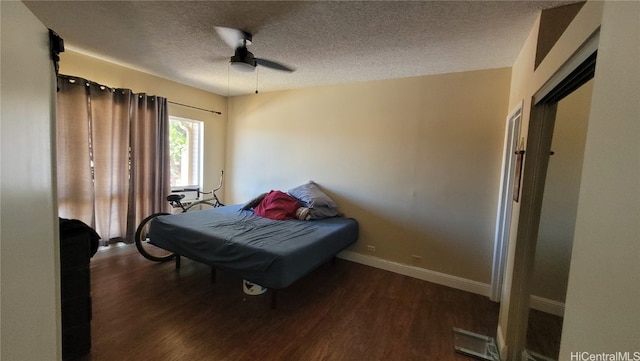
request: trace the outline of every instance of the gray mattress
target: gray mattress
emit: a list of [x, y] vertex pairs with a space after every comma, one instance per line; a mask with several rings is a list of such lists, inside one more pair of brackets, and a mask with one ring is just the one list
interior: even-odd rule
[[149, 236], [153, 244], [199, 262], [224, 270], [233, 272], [250, 281], [268, 288], [278, 289], [286, 287], [357, 241], [359, 229], [357, 221], [350, 218], [338, 217], [309, 221], [292, 220], [278, 221], [257, 216], [251, 211], [241, 210], [241, 205], [228, 206], [159, 217], [152, 221], [149, 231]]

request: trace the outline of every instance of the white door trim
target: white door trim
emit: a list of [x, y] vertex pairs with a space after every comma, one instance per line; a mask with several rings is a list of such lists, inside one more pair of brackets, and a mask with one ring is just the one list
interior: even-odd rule
[[498, 207], [496, 221], [496, 225], [490, 294], [490, 299], [496, 302], [500, 302], [502, 294], [502, 290], [506, 257], [510, 231], [513, 200], [515, 161], [515, 155], [518, 145], [518, 140], [520, 136], [520, 127], [522, 116], [523, 101], [508, 116], [506, 122], [506, 127], [503, 151], [503, 158]]

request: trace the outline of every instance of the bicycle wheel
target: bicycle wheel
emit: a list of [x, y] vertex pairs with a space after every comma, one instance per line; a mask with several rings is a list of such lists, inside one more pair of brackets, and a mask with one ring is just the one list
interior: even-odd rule
[[148, 234], [148, 230], [152, 220], [157, 217], [163, 215], [169, 215], [169, 213], [162, 213], [156, 213], [149, 216], [142, 221], [138, 227], [135, 234], [135, 244], [139, 252], [146, 258], [153, 261], [160, 262], [166, 261], [174, 258], [175, 256], [173, 252], [164, 249], [151, 244]]

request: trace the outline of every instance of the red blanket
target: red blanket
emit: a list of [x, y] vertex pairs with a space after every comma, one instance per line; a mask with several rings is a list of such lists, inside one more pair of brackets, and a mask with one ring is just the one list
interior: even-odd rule
[[277, 190], [271, 190], [254, 210], [257, 215], [267, 218], [278, 220], [292, 219], [296, 217], [296, 211], [301, 205], [296, 199], [285, 193]]

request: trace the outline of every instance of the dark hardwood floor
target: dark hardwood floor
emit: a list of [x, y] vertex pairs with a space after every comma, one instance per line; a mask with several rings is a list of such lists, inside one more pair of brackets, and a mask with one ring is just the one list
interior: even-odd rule
[[209, 267], [183, 258], [181, 268], [176, 272], [173, 262], [158, 264], [142, 258], [132, 246], [112, 247], [95, 255], [91, 262], [93, 310], [91, 353], [80, 360], [358, 360], [472, 360], [454, 352], [452, 327], [456, 327], [494, 337], [496, 331], [499, 305], [484, 297], [339, 259], [335, 264], [327, 263], [285, 290], [279, 292], [277, 309], [271, 310], [269, 292], [259, 296], [249, 296], [243, 293], [240, 279], [228, 273], [218, 271], [216, 284], [211, 284]]
[[559, 355], [563, 318], [558, 316], [552, 315], [538, 310], [530, 309], [529, 313], [526, 345], [527, 349], [550, 359], [557, 360]]

